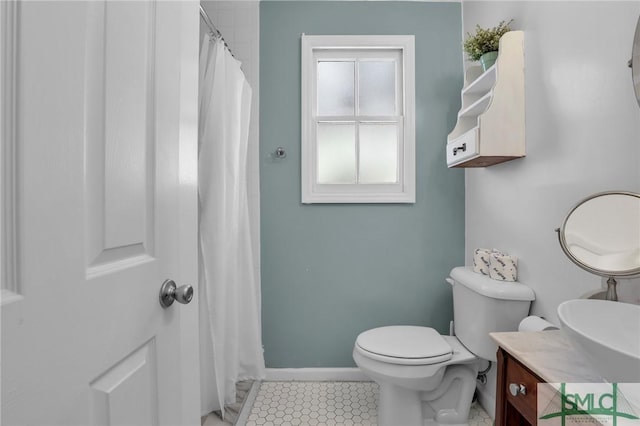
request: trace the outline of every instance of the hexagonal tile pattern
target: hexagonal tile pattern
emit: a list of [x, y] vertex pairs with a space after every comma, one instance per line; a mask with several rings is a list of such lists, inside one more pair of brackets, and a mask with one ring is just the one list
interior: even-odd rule
[[[378, 386], [372, 382], [262, 382], [245, 426], [266, 425], [329, 425], [372, 426], [376, 425], [376, 400], [378, 392]], [[273, 408], [276, 408], [274, 420], [270, 417]], [[369, 414], [363, 417], [363, 413]]]
[[494, 422], [492, 418], [488, 415], [488, 413], [476, 402], [472, 404], [469, 415], [469, 426], [493, 426]]
[[[330, 426], [377, 426], [377, 411], [378, 385], [373, 382], [271, 382], [261, 382], [259, 390], [247, 419], [246, 426], [306, 425]], [[492, 426], [493, 421], [480, 405], [474, 403], [470, 411], [469, 426]]]

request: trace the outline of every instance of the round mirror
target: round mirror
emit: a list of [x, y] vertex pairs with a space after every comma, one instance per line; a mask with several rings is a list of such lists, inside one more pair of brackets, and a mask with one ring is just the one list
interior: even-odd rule
[[558, 234], [561, 246], [566, 255], [576, 264], [586, 270], [595, 274], [607, 277], [620, 277], [636, 275], [640, 274], [640, 194], [628, 192], [603, 192], [591, 196], [582, 201], [570, 210], [563, 222]]
[[632, 79], [636, 97], [639, 105], [640, 105], [640, 16], [636, 27], [635, 35], [632, 48], [632, 57], [631, 61], [632, 73]]

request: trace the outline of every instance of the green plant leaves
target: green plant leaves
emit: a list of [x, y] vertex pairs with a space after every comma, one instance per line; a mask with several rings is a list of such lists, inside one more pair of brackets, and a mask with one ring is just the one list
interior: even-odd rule
[[463, 44], [463, 49], [471, 61], [478, 61], [483, 54], [492, 51], [498, 51], [500, 37], [511, 30], [510, 25], [513, 21], [513, 18], [507, 22], [503, 20], [496, 26], [491, 28], [485, 29], [476, 24], [476, 34], [474, 36], [467, 32], [468, 37]]

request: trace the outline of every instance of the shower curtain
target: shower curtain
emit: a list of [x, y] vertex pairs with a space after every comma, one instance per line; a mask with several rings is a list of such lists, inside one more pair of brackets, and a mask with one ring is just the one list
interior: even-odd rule
[[[202, 416], [216, 409], [224, 409], [224, 404], [235, 403], [235, 384], [238, 380], [263, 378], [264, 362], [261, 337], [260, 283], [256, 256], [258, 239], [251, 225], [248, 200], [249, 172], [247, 168], [249, 118], [252, 91], [240, 67], [240, 62], [234, 59], [221, 40], [209, 40], [208, 35], [202, 45], [200, 62], [199, 127], [199, 184], [200, 328], [201, 401]], [[251, 188], [253, 195], [259, 189]]]

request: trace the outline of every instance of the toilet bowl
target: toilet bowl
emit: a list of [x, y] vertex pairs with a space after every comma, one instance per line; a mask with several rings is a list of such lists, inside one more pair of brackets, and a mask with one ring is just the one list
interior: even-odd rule
[[379, 384], [378, 425], [386, 426], [467, 425], [469, 412], [475, 389], [479, 363], [481, 358], [495, 361], [496, 347], [487, 334], [493, 331], [515, 331], [520, 320], [528, 315], [530, 303], [536, 297], [531, 289], [521, 284], [499, 282], [473, 272], [468, 268], [460, 267], [452, 269], [450, 283], [453, 287], [455, 336], [442, 336], [433, 328], [417, 326], [386, 326], [365, 331], [357, 337], [353, 352], [354, 361], [361, 371]]
[[[425, 418], [433, 418], [432, 424], [465, 424], [469, 411], [475, 388], [475, 380], [478, 370], [478, 358], [470, 352], [454, 337], [440, 335], [432, 328], [412, 326], [390, 326], [369, 330], [359, 335], [354, 348], [353, 357], [360, 370], [379, 384], [380, 392], [378, 411], [378, 425], [422, 425]], [[390, 336], [397, 341], [406, 340], [396, 347], [383, 339]]]

